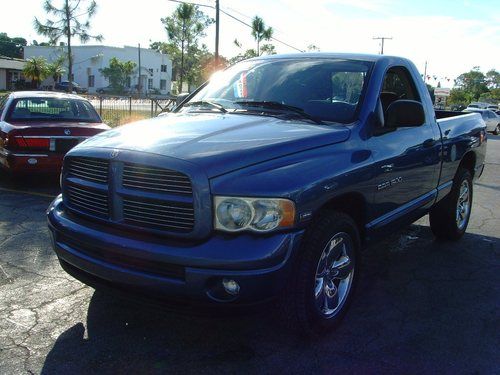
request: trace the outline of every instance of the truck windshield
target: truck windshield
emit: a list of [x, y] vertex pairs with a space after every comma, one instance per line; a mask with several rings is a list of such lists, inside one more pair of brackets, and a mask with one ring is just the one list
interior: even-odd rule
[[302, 58], [298, 59], [270, 59], [254, 60], [242, 62], [214, 75], [208, 84], [179, 109], [180, 112], [207, 110], [234, 113], [248, 112], [265, 114], [286, 113], [297, 116], [302, 112], [302, 120], [315, 119], [319, 121], [347, 123], [353, 122], [362, 99], [364, 89], [372, 63], [365, 61], [338, 59], [312, 58]]
[[82, 122], [97, 123], [101, 122], [100, 118], [91, 104], [84, 100], [60, 98], [37, 98], [24, 98], [15, 100], [11, 108], [9, 119], [11, 121], [69, 121]]

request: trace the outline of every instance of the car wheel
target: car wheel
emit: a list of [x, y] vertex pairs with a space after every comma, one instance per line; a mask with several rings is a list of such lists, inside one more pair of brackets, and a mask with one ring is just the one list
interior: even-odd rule
[[305, 235], [302, 250], [295, 263], [295, 268], [290, 280], [281, 300], [282, 316], [286, 318], [289, 328], [304, 334], [313, 335], [325, 333], [336, 327], [345, 315], [353, 295], [359, 271], [358, 260], [358, 255], [360, 247], [360, 238], [356, 223], [347, 215], [340, 212], [325, 212], [314, 221], [310, 229]]
[[430, 215], [430, 226], [433, 233], [438, 239], [449, 240], [455, 241], [461, 238], [465, 232], [468, 225], [471, 213], [473, 194], [472, 176], [469, 170], [460, 167], [457, 173], [450, 193], [431, 210]]
[[497, 124], [497, 126], [493, 132], [494, 135], [500, 135], [500, 124]]

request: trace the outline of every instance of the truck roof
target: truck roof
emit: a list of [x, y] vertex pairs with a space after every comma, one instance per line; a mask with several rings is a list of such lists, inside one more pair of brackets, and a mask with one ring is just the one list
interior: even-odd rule
[[317, 52], [312, 52], [308, 53], [302, 53], [280, 54], [260, 56], [249, 60], [288, 59], [315, 58], [342, 59], [357, 60], [373, 62], [401, 60], [402, 61], [409, 61], [408, 59], [401, 57], [385, 55], [366, 54], [350, 53]]

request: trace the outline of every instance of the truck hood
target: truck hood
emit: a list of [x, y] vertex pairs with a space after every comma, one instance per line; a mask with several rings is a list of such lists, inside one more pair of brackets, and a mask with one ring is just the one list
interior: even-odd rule
[[80, 144], [74, 149], [91, 148], [107, 148], [139, 151], [177, 158], [191, 162], [202, 167], [209, 178], [254, 164], [290, 154], [347, 140], [350, 132], [347, 127], [338, 125], [318, 125], [295, 120], [293, 121], [264, 116], [233, 114], [191, 113], [187, 114], [172, 114], [134, 123], [102, 133]]

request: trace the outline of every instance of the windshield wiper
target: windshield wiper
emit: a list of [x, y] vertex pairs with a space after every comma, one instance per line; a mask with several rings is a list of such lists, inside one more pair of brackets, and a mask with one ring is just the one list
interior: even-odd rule
[[223, 113], [227, 113], [227, 111], [223, 106], [218, 103], [211, 101], [204, 100], [200, 100], [200, 101], [189, 102], [184, 105], [184, 107], [186, 107], [196, 105], [208, 105], [219, 110], [219, 111]]
[[236, 101], [233, 103], [243, 106], [249, 106], [266, 108], [270, 109], [283, 110], [287, 111], [292, 112], [299, 115], [303, 118], [308, 119], [318, 124], [324, 124], [322, 121], [304, 111], [302, 108], [290, 105], [289, 105], [274, 101], [255, 101], [248, 100], [244, 101]]

